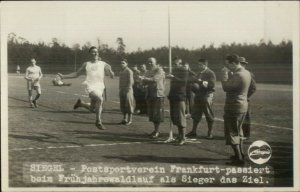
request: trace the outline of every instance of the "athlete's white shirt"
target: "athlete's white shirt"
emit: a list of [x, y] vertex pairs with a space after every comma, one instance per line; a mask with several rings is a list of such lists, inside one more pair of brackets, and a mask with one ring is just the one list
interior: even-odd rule
[[86, 62], [86, 80], [82, 83], [86, 85], [87, 85], [87, 89], [88, 93], [95, 92], [97, 95], [102, 96], [103, 91], [105, 87], [104, 83], [105, 71], [105, 66], [108, 65], [104, 62], [102, 61], [98, 61], [94, 63], [90, 62]]
[[[38, 79], [42, 73], [41, 70], [42, 69], [38, 66], [36, 65], [34, 66], [29, 66], [26, 70], [26, 77], [32, 80], [36, 80], [38, 81], [34, 81], [33, 83], [33, 86], [40, 86], [40, 83]], [[30, 83], [32, 82], [28, 81], [28, 86], [30, 86], [29, 84], [32, 84]]]

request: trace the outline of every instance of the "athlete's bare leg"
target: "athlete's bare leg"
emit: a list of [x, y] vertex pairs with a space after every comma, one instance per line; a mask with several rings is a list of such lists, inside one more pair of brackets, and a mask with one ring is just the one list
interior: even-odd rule
[[32, 92], [32, 90], [28, 90], [28, 97], [30, 105], [30, 107], [34, 107], [34, 105], [32, 101], [33, 101]]
[[32, 102], [35, 108], [39, 107], [38, 106], [37, 101], [39, 98], [41, 94], [41, 90], [40, 87], [37, 87], [35, 88], [36, 92], [36, 96], [34, 100]]
[[102, 124], [101, 116], [102, 114], [103, 106], [102, 108], [103, 103], [103, 99], [99, 99], [96, 103], [95, 107], [96, 117], [96, 127], [100, 129], [105, 129], [105, 128]]
[[28, 97], [30, 104], [32, 101], [32, 90], [28, 90], [28, 96], [30, 97]]

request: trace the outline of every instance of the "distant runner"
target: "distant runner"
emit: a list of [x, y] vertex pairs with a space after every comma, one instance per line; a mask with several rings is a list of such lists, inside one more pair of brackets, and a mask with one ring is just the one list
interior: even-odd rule
[[[28, 90], [30, 107], [33, 108], [35, 107], [36, 108], [38, 107], [37, 102], [41, 94], [41, 92], [40, 79], [41, 79], [43, 75], [40, 67], [36, 65], [36, 61], [33, 57], [30, 61], [31, 61], [31, 65], [26, 69], [25, 76], [24, 78], [27, 80], [27, 88]], [[32, 90], [35, 90], [37, 94], [34, 100], [32, 100]]]
[[16, 72], [19, 76], [20, 74], [20, 66], [18, 64], [16, 68]]

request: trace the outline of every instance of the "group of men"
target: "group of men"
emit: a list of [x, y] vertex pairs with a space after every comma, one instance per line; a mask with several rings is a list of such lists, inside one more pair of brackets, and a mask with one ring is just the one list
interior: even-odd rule
[[[183, 63], [181, 59], [177, 57], [173, 59], [173, 69], [171, 73], [166, 74], [161, 66], [158, 65], [157, 61], [154, 57], [150, 57], [147, 61], [147, 68], [144, 64], [139, 67], [135, 67], [131, 70], [126, 59], [122, 59], [120, 63], [121, 67], [119, 82], [119, 87], [120, 107], [123, 117], [121, 124], [129, 125], [132, 124], [132, 116], [134, 112], [141, 113], [147, 113], [149, 117], [149, 121], [153, 122], [154, 129], [149, 136], [152, 138], [158, 138], [160, 125], [164, 120], [165, 88], [165, 79], [170, 78], [170, 90], [168, 96], [170, 107], [170, 113], [172, 124], [178, 127], [178, 135], [175, 140], [180, 146], [186, 143], [186, 137], [194, 138], [197, 137], [197, 127], [204, 113], [206, 119], [208, 128], [207, 139], [213, 139], [213, 127], [215, 119], [213, 109], [213, 102], [215, 89], [216, 77], [215, 73], [208, 67], [208, 60], [202, 58], [198, 60], [196, 73], [189, 68], [188, 63]], [[248, 105], [249, 98], [255, 91], [255, 82], [252, 75], [241, 63], [247, 63], [245, 59], [235, 54], [226, 55], [224, 67], [221, 73], [221, 81], [223, 89], [226, 93], [226, 97], [224, 111], [224, 125], [226, 144], [231, 145], [234, 152], [230, 163], [237, 164], [242, 164], [244, 161], [244, 156], [242, 144], [244, 136], [249, 137], [249, 127], [250, 129]], [[99, 54], [96, 47], [91, 47], [89, 51], [91, 55], [91, 60], [86, 62], [75, 72], [64, 75], [58, 72], [58, 76], [62, 79], [75, 78], [79, 76], [81, 71], [86, 71], [86, 79], [84, 83], [90, 98], [90, 103], [85, 103], [79, 98], [73, 108], [83, 107], [96, 114], [96, 127], [103, 130], [105, 128], [102, 123], [101, 118], [103, 99], [103, 93], [105, 88], [104, 81], [105, 74], [109, 74], [113, 78], [115, 77], [110, 65], [99, 59]], [[40, 93], [39, 79], [42, 77], [40, 68], [35, 65], [35, 60], [32, 60], [32, 65], [26, 71], [25, 77], [28, 81], [29, 99], [31, 104], [35, 106]], [[193, 122], [192, 130], [186, 134], [187, 125], [186, 118], [187, 104], [189, 102], [191, 115]], [[37, 94], [36, 99], [32, 100], [31, 89], [37, 90]], [[242, 128], [245, 119], [247, 119], [246, 128], [244, 132]], [[193, 101], [189, 101], [191, 90], [194, 95]], [[37, 75], [30, 77], [35, 71]], [[136, 102], [136, 108], [134, 108], [134, 102]]]

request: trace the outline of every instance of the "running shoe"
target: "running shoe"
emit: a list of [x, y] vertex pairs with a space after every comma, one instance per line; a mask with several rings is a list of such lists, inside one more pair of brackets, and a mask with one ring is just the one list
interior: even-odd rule
[[32, 102], [35, 108], [39, 107], [38, 106], [36, 100], [33, 100]]
[[79, 107], [81, 103], [81, 99], [79, 98], [73, 107], [74, 110], [78, 108]]

